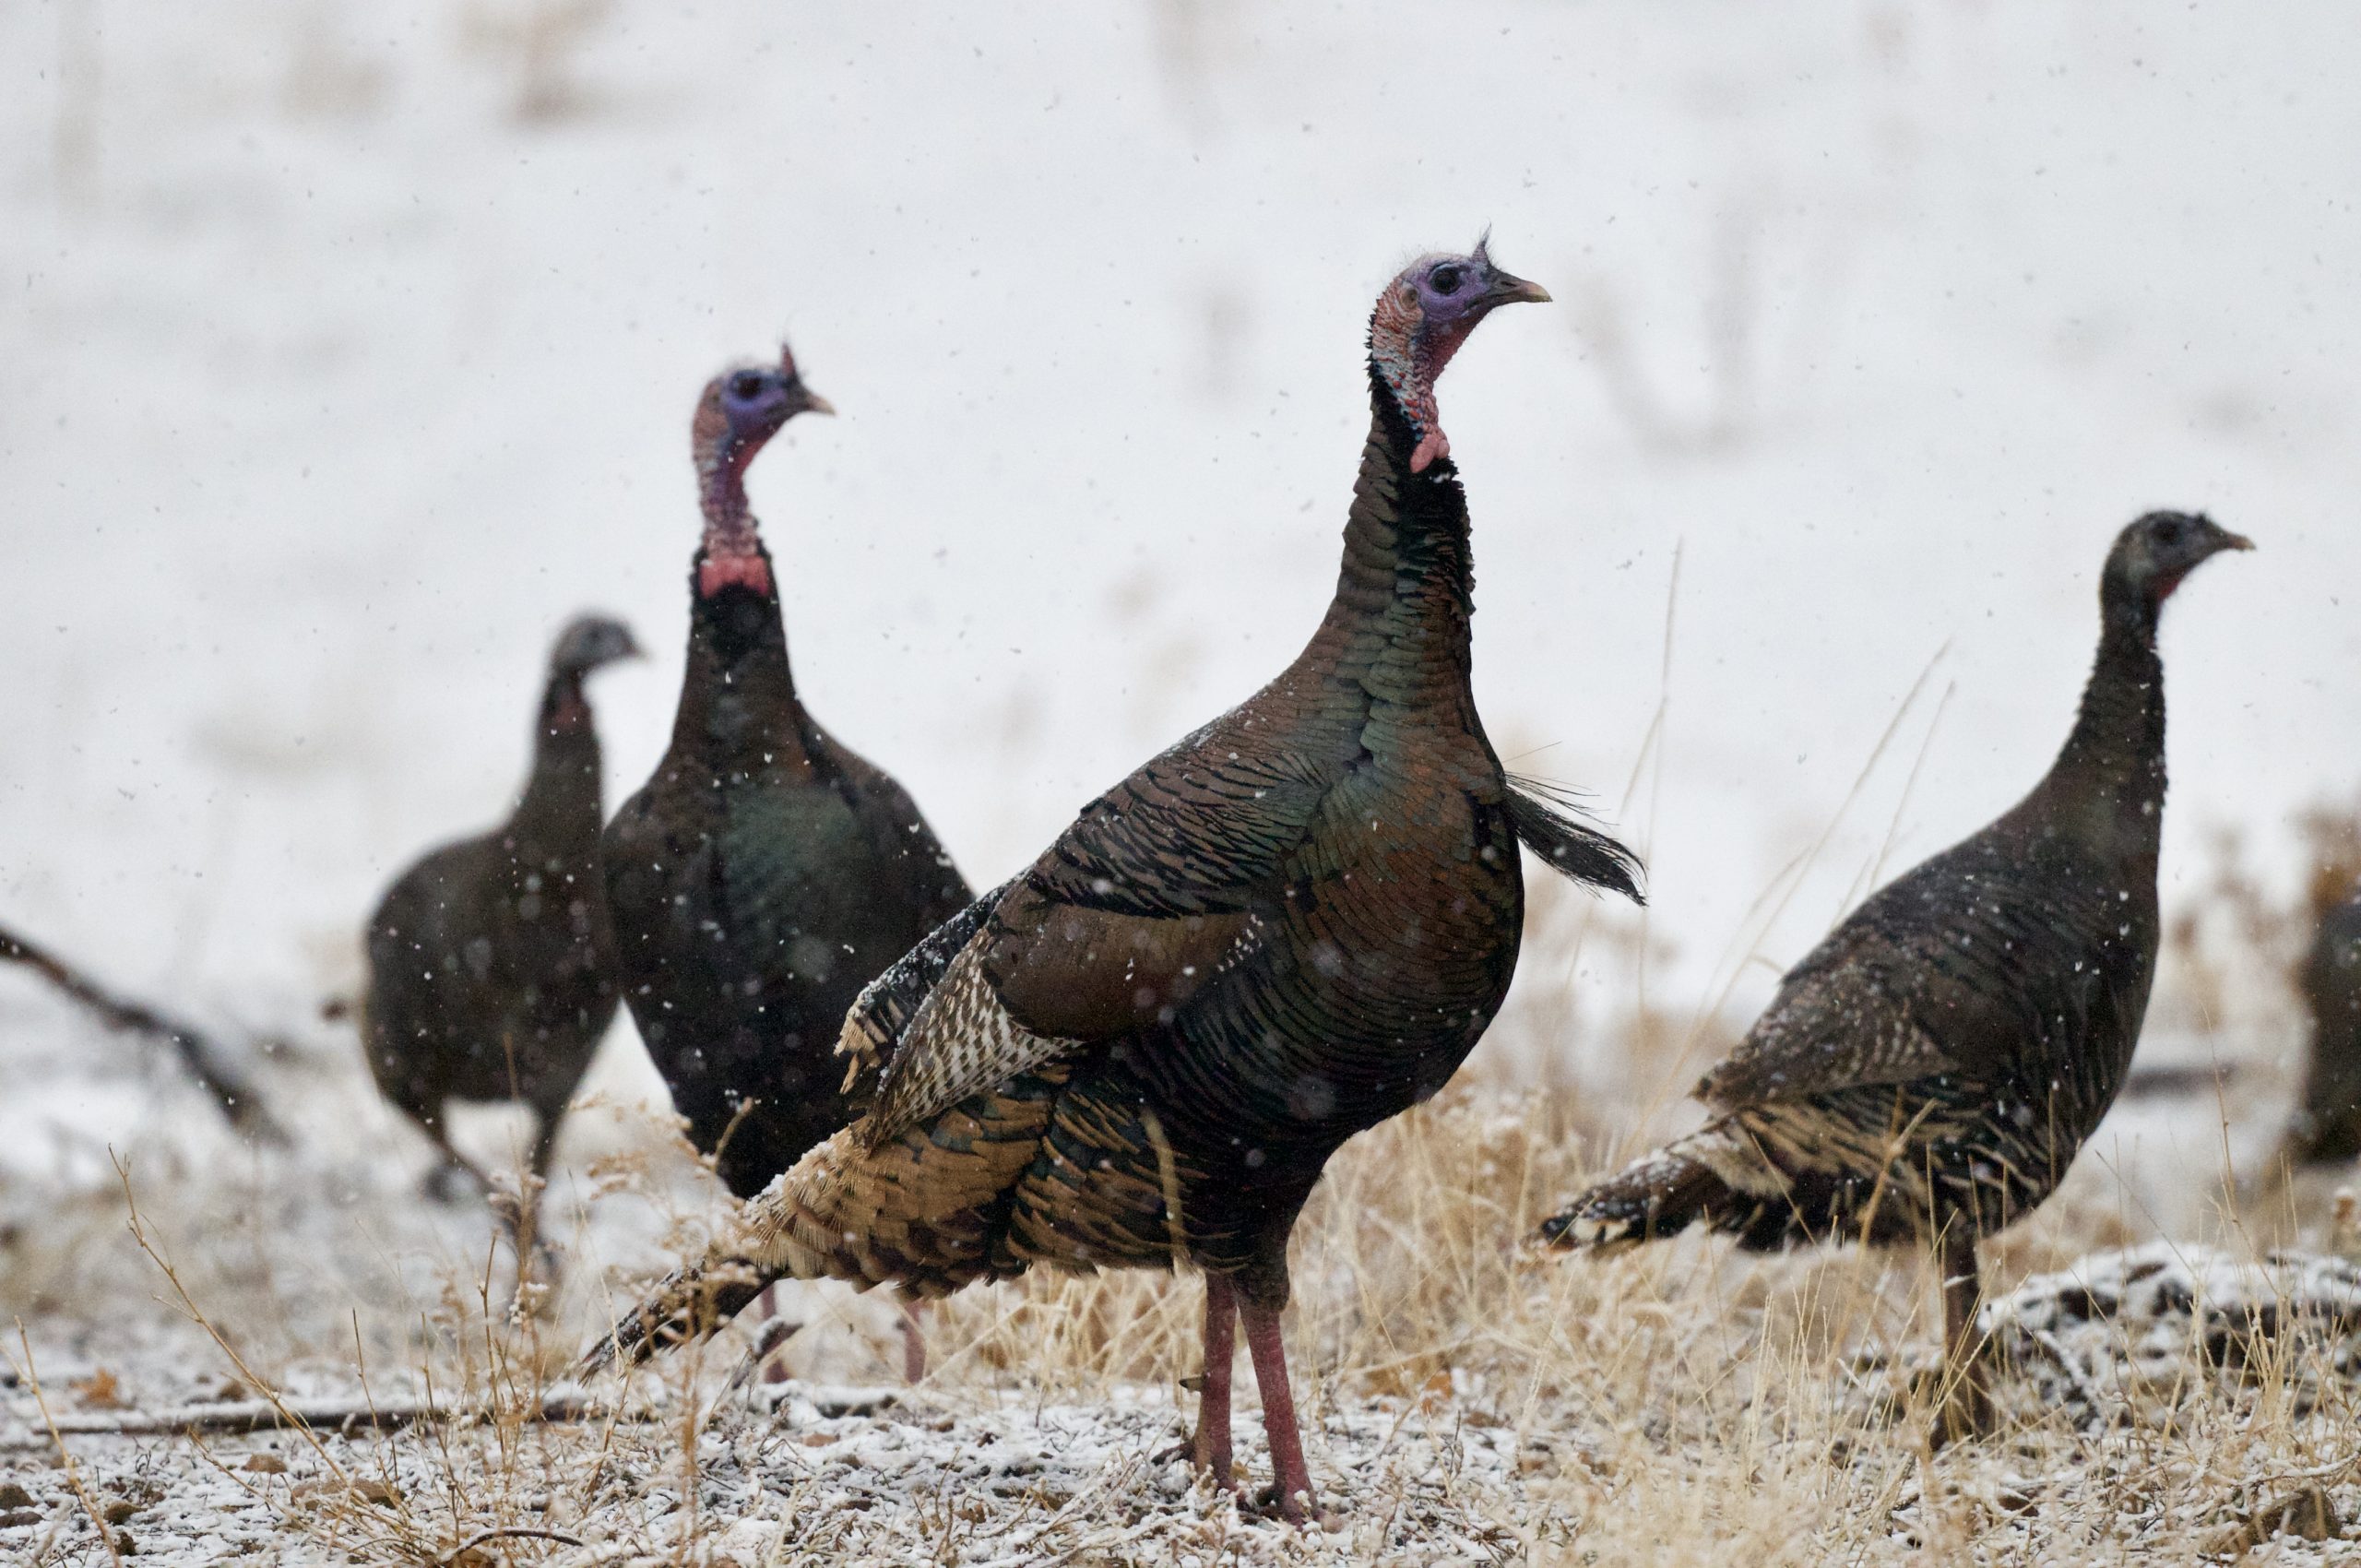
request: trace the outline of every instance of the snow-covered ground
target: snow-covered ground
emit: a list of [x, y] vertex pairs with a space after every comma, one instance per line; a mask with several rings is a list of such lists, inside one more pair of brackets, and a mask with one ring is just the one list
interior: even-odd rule
[[[2155, 10], [2075, 4], [1719, 6], [1518, 0], [1277, 12], [1213, 0], [896, 8], [468, 0], [401, 12], [311, 0], [53, 0], [0, 13], [0, 909], [128, 982], [267, 1016], [350, 970], [354, 922], [387, 876], [428, 840], [494, 815], [516, 778], [544, 639], [582, 604], [625, 613], [660, 656], [599, 693], [618, 787], [645, 776], [670, 716], [694, 523], [684, 425], [703, 377], [786, 331], [842, 418], [800, 422], [753, 471], [807, 695], [831, 725], [907, 779], [978, 880], [1003, 875], [1142, 754], [1247, 693], [1295, 649], [1323, 601], [1362, 426], [1359, 333], [1374, 289], [1406, 254], [1493, 230], [1498, 254], [1560, 299], [1490, 325], [1450, 374], [1444, 399], [1477, 515], [1479, 690], [1504, 752], [1596, 796], [1650, 849], [1665, 994], [1703, 998], [1743, 952], [1750, 904], [1836, 811], [1922, 670], [1934, 673], [1762, 954], [1784, 963], [1825, 926], [1896, 826], [1887, 866], [1941, 845], [2014, 798], [2060, 739], [2093, 642], [2094, 568], [2119, 523], [2153, 504], [2211, 507], [2264, 548], [2208, 570], [2168, 619], [2176, 783], [2166, 881], [2187, 880], [2202, 831], [2228, 822], [2275, 846], [2291, 806], [2354, 786], [2347, 720], [2361, 704], [2355, 399], [2361, 37], [2333, 3]], [[1667, 707], [1660, 769], [1625, 793], [1660, 700]], [[532, 52], [526, 22], [580, 9], [588, 22]]]
[[[386, 880], [427, 843], [496, 817], [518, 778], [545, 641], [579, 607], [622, 612], [658, 657], [599, 684], [613, 790], [646, 776], [670, 720], [695, 522], [684, 427], [703, 378], [786, 333], [839, 419], [799, 421], [753, 470], [805, 695], [836, 731], [903, 778], [979, 885], [1022, 864], [1094, 790], [1275, 670], [1323, 604], [1365, 415], [1359, 334], [1374, 290], [1407, 255], [1475, 238], [1560, 301], [1489, 325], [1453, 368], [1442, 399], [1477, 513], [1478, 695], [1514, 766], [1582, 788], [1649, 854], [1645, 936], [1532, 945], [1509, 1036], [1558, 1082], [1612, 1082], [1660, 1110], [1703, 1062], [1633, 1085], [1603, 1021], [1638, 1008], [1737, 1023], [1866, 883], [1988, 819], [2047, 765], [2088, 664], [2097, 562], [2117, 527], [2149, 505], [2203, 506], [2263, 547], [2208, 569], [2166, 619], [2173, 722], [2165, 899], [2188, 907], [2215, 830], [2240, 829], [2281, 887], [2296, 880], [2293, 813], [2355, 791], [2361, 463], [2361, 31], [2332, 0], [2163, 9], [2010, 0], [1742, 6], [1688, 0], [1495, 0], [1312, 9], [1203, 0], [876, 8], [723, 0], [456, 0], [397, 9], [317, 0], [46, 0], [0, 8], [0, 915], [118, 983], [286, 1051], [253, 1066], [302, 1139], [292, 1155], [232, 1153], [203, 1107], [17, 974], [0, 970], [0, 1244], [61, 1290], [32, 1343], [68, 1372], [196, 1363], [203, 1340], [102, 1318], [75, 1285], [152, 1292], [147, 1274], [59, 1261], [112, 1201], [110, 1150], [219, 1206], [221, 1289], [287, 1295], [286, 1353], [333, 1344], [339, 1300], [430, 1298], [491, 1245], [481, 1217], [409, 1203], [420, 1157], [315, 1005], [355, 983], [358, 923]], [[2152, 1047], [2252, 1065], [2225, 1102], [2127, 1103], [2090, 1153], [2133, 1232], [2179, 1231], [2269, 1134], [2292, 1036], [2211, 1031], [2184, 1007]], [[710, 1195], [676, 1162], [608, 1199], [601, 1161], [647, 1161], [649, 1075], [625, 1025], [610, 1042], [561, 1187], [605, 1265], [649, 1265]]]

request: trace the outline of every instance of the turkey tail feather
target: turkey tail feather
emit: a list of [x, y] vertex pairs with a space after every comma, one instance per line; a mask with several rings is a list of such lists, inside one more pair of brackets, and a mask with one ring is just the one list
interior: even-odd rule
[[[1678, 1233], [1691, 1224], [1726, 1210], [1742, 1196], [1708, 1165], [1683, 1154], [1677, 1146], [1641, 1160], [1586, 1191], [1541, 1228], [1540, 1240], [1559, 1248], [1612, 1251]], [[1761, 1201], [1750, 1197], [1744, 1200], [1750, 1208]]]
[[583, 1381], [608, 1368], [637, 1366], [658, 1348], [708, 1336], [760, 1296], [767, 1283], [743, 1264], [708, 1262], [680, 1268], [662, 1281], [578, 1361], [574, 1376]]
[[669, 1344], [706, 1336], [777, 1279], [837, 1277], [863, 1289], [888, 1283], [929, 1298], [1023, 1267], [995, 1252], [1006, 1196], [1036, 1158], [1066, 1070], [1057, 1067], [995, 1094], [979, 1095], [872, 1146], [866, 1123], [857, 1123], [818, 1146], [744, 1207], [737, 1226], [650, 1292], [582, 1363], [586, 1372], [614, 1362], [632, 1366]]
[[1511, 776], [1508, 800], [1512, 827], [1526, 848], [1559, 873], [1580, 885], [1620, 894], [1639, 905], [1646, 902], [1641, 885], [1643, 867], [1637, 856], [1611, 836], [1577, 819], [1575, 803], [1562, 792], [1535, 780]]
[[976, 899], [943, 923], [872, 980], [860, 993], [843, 1019], [835, 1053], [849, 1061], [843, 1091], [857, 1107], [865, 1111], [873, 1103], [880, 1080], [899, 1048], [903, 1034], [955, 961], [1015, 884], [1014, 878]]

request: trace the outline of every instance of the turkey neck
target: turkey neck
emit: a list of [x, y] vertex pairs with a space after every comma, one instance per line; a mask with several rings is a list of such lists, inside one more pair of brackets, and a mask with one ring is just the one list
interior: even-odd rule
[[[780, 605], [776, 593], [734, 581], [708, 593], [698, 591], [710, 554], [701, 549], [691, 575], [693, 603], [686, 670], [671, 743], [673, 759], [699, 758], [725, 774], [808, 771], [810, 764], [805, 717], [792, 678]], [[769, 556], [756, 542], [757, 558], [767, 567]]]
[[2073, 729], [2050, 771], [2022, 808], [2044, 826], [2073, 834], [2105, 853], [2142, 864], [2153, 890], [2165, 790], [2164, 671], [2155, 644], [2160, 605], [2139, 588], [2110, 575], [2103, 588], [2103, 628], [2094, 669], [2085, 688]]
[[811, 766], [806, 719], [795, 691], [771, 556], [759, 537], [742, 485], [745, 469], [769, 437], [746, 438], [708, 419], [707, 410], [701, 411], [692, 437], [705, 531], [690, 574], [692, 613], [687, 665], [670, 754], [675, 763], [696, 759], [711, 768], [714, 784], [779, 771], [808, 776]]
[[572, 844], [595, 850], [601, 818], [601, 753], [580, 671], [552, 671], [544, 694], [538, 724], [532, 770], [512, 821], [513, 837], [549, 851]]
[[1370, 368], [1372, 418], [1344, 536], [1342, 562], [1335, 595], [1300, 664], [1332, 674], [1352, 672], [1373, 697], [1407, 704], [1456, 697], [1467, 688], [1470, 671], [1471, 561], [1469, 526], [1463, 489], [1447, 457], [1414, 475], [1409, 468], [1419, 436], [1375, 363]]

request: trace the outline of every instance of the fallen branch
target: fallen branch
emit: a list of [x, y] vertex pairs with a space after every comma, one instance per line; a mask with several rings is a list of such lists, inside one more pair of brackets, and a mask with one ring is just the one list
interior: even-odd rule
[[2131, 1099], [2201, 1094], [2226, 1088], [2242, 1075], [2239, 1064], [2232, 1063], [2213, 1063], [2133, 1067], [2120, 1091], [2121, 1098]]
[[113, 992], [16, 932], [0, 926], [0, 961], [22, 965], [46, 980], [112, 1028], [145, 1034], [163, 1039], [172, 1048], [188, 1072], [212, 1095], [234, 1127], [240, 1131], [281, 1145], [289, 1141], [287, 1134], [239, 1073], [228, 1065], [215, 1041], [202, 1031]]
[[[171, 1436], [201, 1432], [237, 1435], [302, 1427], [321, 1434], [398, 1431], [419, 1424], [462, 1420], [491, 1422], [504, 1419], [568, 1425], [605, 1418], [604, 1408], [578, 1396], [552, 1395], [544, 1398], [539, 1408], [507, 1412], [482, 1406], [449, 1407], [424, 1400], [373, 1404], [346, 1399], [255, 1400], [193, 1405], [162, 1410], [58, 1415], [52, 1424], [55, 1436]], [[43, 1433], [0, 1440], [0, 1448], [40, 1446]]]

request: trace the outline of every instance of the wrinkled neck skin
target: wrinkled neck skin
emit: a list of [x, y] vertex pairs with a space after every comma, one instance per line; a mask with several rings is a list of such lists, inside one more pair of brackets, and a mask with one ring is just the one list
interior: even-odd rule
[[1430, 464], [1449, 456], [1449, 443], [1442, 427], [1434, 384], [1472, 329], [1475, 320], [1467, 318], [1440, 326], [1430, 326], [1396, 291], [1387, 291], [1372, 315], [1370, 337], [1370, 368], [1414, 434], [1407, 465], [1413, 473], [1423, 473]]
[[541, 857], [587, 858], [594, 856], [602, 819], [600, 748], [580, 671], [552, 671], [544, 694], [538, 722], [532, 769], [512, 821], [512, 837]]
[[2110, 578], [2102, 588], [2102, 636], [2073, 729], [2049, 773], [2021, 810], [2040, 810], [2058, 826], [2111, 853], [2130, 855], [2153, 868], [2156, 861], [2165, 787], [2164, 671], [2155, 646], [2160, 601], [2126, 582]]
[[701, 420], [694, 447], [706, 529], [691, 573], [692, 615], [685, 672], [670, 749], [672, 759], [713, 770], [717, 782], [759, 773], [809, 771], [804, 717], [794, 686], [774, 572], [746, 502], [742, 475], [761, 444], [739, 440], [724, 429], [706, 430]]
[[699, 437], [695, 454], [705, 529], [699, 557], [695, 591], [703, 598], [735, 584], [765, 595], [775, 594], [775, 584], [749, 508], [743, 486], [743, 473], [760, 446], [724, 431]]

